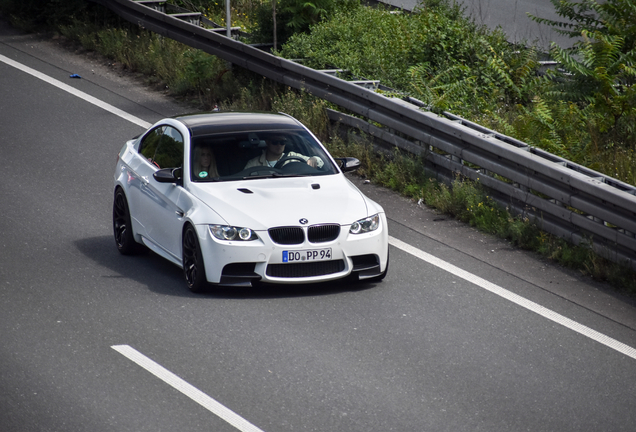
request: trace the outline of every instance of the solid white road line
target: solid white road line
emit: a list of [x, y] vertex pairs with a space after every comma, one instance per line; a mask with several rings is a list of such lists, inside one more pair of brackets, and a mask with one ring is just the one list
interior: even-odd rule
[[75, 88], [40, 72], [8, 58], [8, 57], [0, 55], [0, 61], [5, 63], [31, 75], [44, 81], [82, 99], [103, 109], [142, 127], [145, 129], [149, 128], [152, 124], [117, 108]]
[[263, 432], [263, 431], [193, 386], [133, 348], [127, 345], [116, 345], [111, 347], [132, 361], [196, 402], [216, 415], [242, 432]]
[[[580, 334], [607, 346], [632, 358], [636, 359], [636, 349], [629, 346], [561, 315], [498, 286], [418, 249], [393, 237], [389, 237], [390, 244], [414, 256], [440, 268], [512, 302], [536, 313], [552, 321], [562, 325]], [[35, 70], [12, 60], [0, 54], [0, 61], [19, 69], [74, 95], [86, 101], [104, 109], [144, 128], [149, 128], [151, 124], [102, 101]]]
[[393, 246], [402, 250], [424, 261], [495, 294], [539, 315], [574, 331], [636, 360], [636, 349], [629, 346], [555, 312], [477, 276], [470, 273], [393, 237], [389, 237], [389, 243]]

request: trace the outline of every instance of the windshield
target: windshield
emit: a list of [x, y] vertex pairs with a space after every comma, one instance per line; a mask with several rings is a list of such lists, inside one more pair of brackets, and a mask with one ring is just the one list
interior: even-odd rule
[[199, 182], [226, 181], [275, 177], [334, 175], [338, 171], [325, 152], [310, 134], [303, 130], [289, 130], [271, 131], [245, 132], [193, 137], [192, 141], [191, 162], [191, 180]]

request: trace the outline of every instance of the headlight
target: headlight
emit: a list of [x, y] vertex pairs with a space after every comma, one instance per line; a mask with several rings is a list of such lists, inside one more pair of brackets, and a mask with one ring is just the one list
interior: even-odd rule
[[210, 225], [209, 227], [212, 235], [216, 238], [220, 240], [233, 241], [249, 241], [259, 239], [255, 232], [248, 228], [228, 226], [222, 225]]
[[370, 217], [356, 221], [350, 227], [350, 233], [355, 234], [365, 233], [374, 231], [378, 229], [380, 221], [379, 215], [375, 215]]

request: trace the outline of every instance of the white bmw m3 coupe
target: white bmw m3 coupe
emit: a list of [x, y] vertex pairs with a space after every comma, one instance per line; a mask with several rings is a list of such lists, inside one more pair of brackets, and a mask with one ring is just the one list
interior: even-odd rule
[[388, 236], [386, 216], [381, 206], [364, 196], [342, 173], [358, 168], [360, 162], [353, 158], [334, 159], [311, 132], [295, 119], [284, 114], [221, 112], [162, 119], [140, 136], [125, 143], [119, 154], [114, 179], [113, 229], [117, 249], [125, 256], [149, 249], [182, 268], [189, 289], [198, 293], [211, 284], [245, 286], [258, 282], [285, 284], [315, 283], [345, 278], [382, 281], [388, 270]]

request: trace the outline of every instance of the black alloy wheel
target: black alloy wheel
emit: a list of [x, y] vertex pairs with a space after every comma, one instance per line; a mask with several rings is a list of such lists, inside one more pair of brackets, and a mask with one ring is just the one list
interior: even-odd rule
[[139, 252], [141, 246], [134, 239], [129, 209], [125, 194], [119, 187], [115, 193], [113, 205], [113, 225], [114, 237], [117, 248], [122, 255], [132, 255]]
[[207, 281], [203, 259], [197, 236], [196, 231], [192, 225], [188, 225], [185, 229], [183, 235], [182, 247], [183, 265], [184, 274], [187, 285], [191, 292], [198, 293], [202, 292], [207, 287]]

